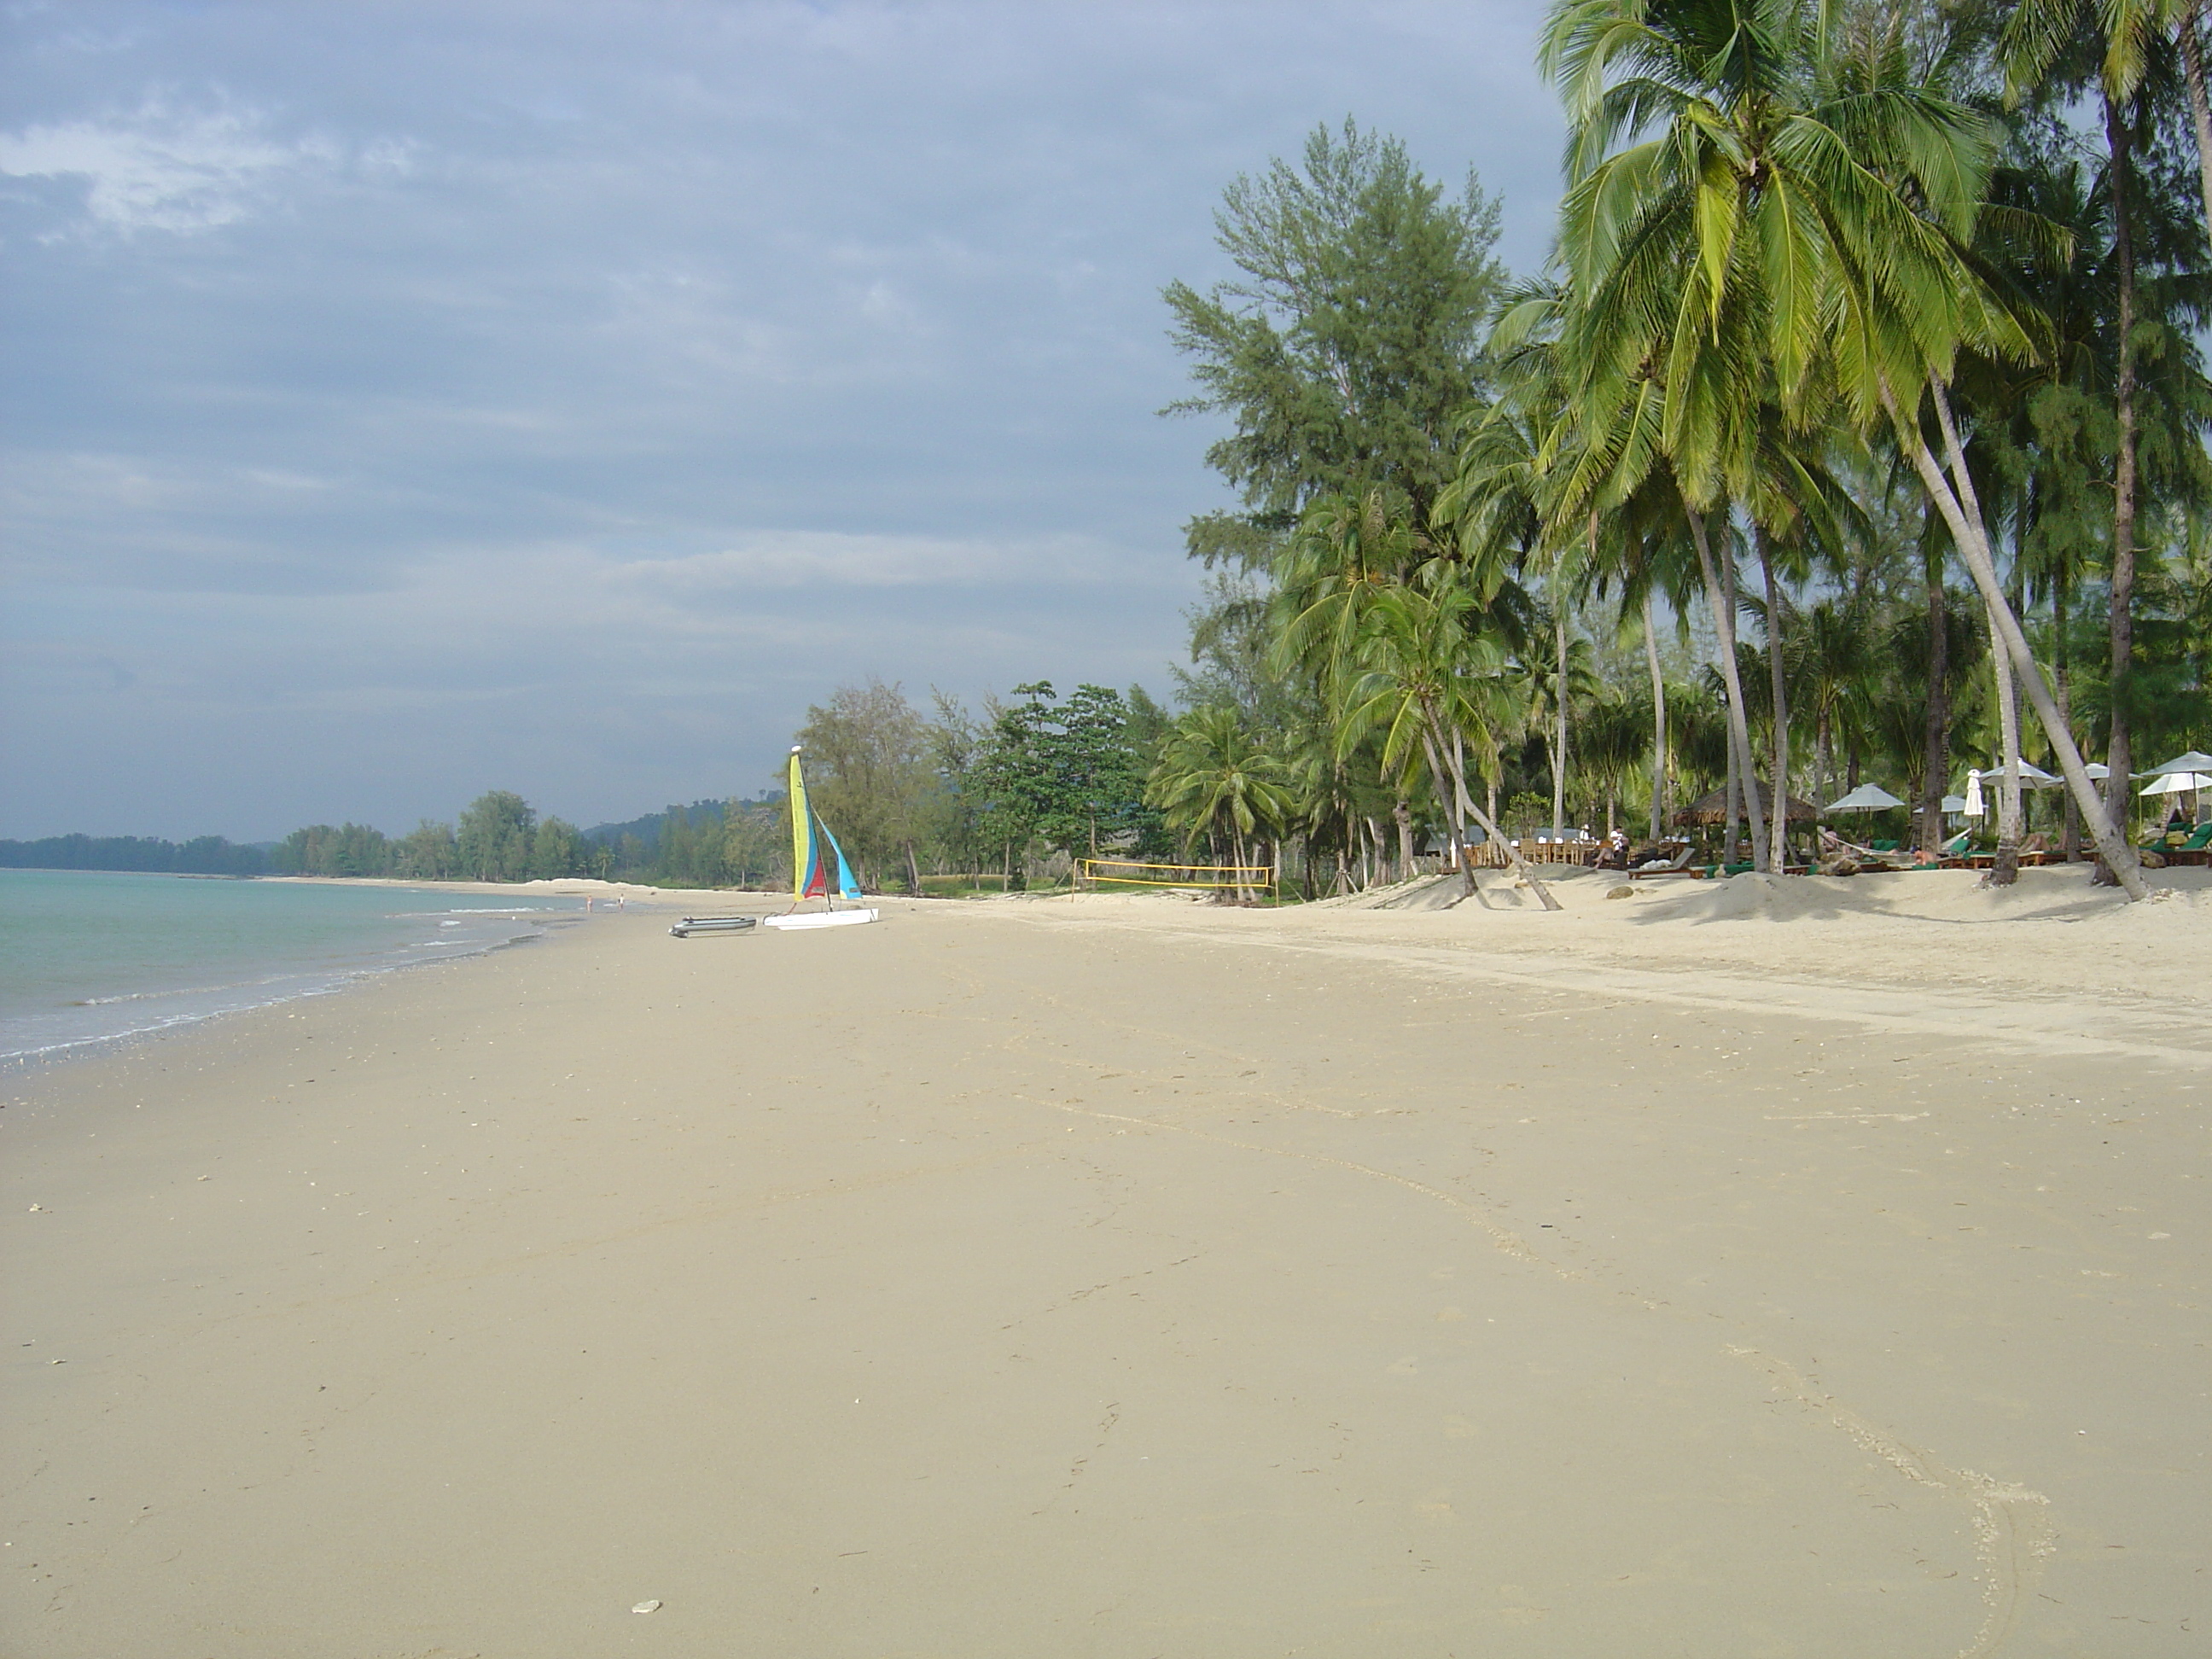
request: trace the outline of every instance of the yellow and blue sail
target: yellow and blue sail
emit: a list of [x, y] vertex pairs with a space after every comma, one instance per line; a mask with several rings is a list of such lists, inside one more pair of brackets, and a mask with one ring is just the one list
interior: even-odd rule
[[789, 762], [789, 790], [793, 838], [794, 901], [830, 895], [832, 860], [837, 894], [850, 900], [861, 897], [861, 890], [834, 835], [811, 810], [806, 793], [799, 747], [793, 747]]

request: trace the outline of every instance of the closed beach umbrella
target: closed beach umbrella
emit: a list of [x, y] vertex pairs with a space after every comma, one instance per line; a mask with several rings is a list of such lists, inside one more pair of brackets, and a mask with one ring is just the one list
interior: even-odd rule
[[1830, 812], [1852, 812], [1880, 811], [1903, 805], [1904, 802], [1877, 785], [1869, 782], [1863, 784], [1826, 808]]
[[1981, 783], [1982, 773], [1978, 769], [1969, 771], [1967, 787], [1962, 810], [1967, 817], [1978, 817], [1985, 816], [1986, 807]]

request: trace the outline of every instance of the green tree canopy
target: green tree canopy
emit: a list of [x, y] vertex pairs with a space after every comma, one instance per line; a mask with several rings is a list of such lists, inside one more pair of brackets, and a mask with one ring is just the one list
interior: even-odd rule
[[1217, 240], [1241, 274], [1203, 294], [1178, 281], [1165, 289], [1176, 345], [1191, 356], [1200, 394], [1172, 404], [1168, 412], [1225, 414], [1233, 429], [1208, 449], [1206, 459], [1241, 495], [1243, 514], [1203, 515], [1188, 527], [1193, 556], [1253, 568], [1316, 496], [1389, 487], [1408, 497], [1420, 520], [1451, 471], [1453, 419], [1480, 392], [1480, 337], [1504, 279], [1492, 254], [1498, 212], [1472, 173], [1456, 199], [1419, 172], [1400, 143], [1346, 122], [1340, 136], [1322, 126], [1309, 137], [1299, 165], [1277, 158], [1260, 176], [1237, 178], [1216, 216]]

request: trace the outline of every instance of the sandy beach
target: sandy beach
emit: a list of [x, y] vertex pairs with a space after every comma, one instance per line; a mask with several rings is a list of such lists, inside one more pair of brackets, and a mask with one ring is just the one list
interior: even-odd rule
[[557, 1654], [861, 1656], [2185, 1656], [2212, 1650], [2212, 880], [2179, 870], [2140, 908], [2049, 869], [1992, 895], [1964, 873], [1653, 884], [1623, 901], [1578, 874], [1547, 916], [1497, 876], [1480, 902], [1231, 910], [1158, 896], [882, 903], [881, 925], [824, 933], [671, 939], [693, 896], [647, 895], [527, 947], [409, 972], [4, 1079], [0, 1190], [7, 1335], [0, 1651], [27, 1659], [514, 1659]]

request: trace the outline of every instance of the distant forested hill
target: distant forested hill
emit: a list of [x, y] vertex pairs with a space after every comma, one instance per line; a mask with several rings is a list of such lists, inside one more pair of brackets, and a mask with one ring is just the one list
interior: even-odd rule
[[88, 870], [246, 876], [265, 873], [270, 867], [267, 849], [263, 846], [234, 844], [220, 836], [199, 836], [180, 844], [160, 838], [131, 836], [98, 837], [74, 834], [29, 841], [0, 840], [0, 867], [64, 870]]
[[625, 836], [634, 836], [648, 856], [657, 852], [662, 834], [680, 814], [682, 822], [692, 830], [704, 830], [711, 825], [718, 830], [724, 822], [725, 802], [720, 799], [698, 800], [689, 806], [672, 805], [632, 820], [599, 824], [581, 832], [585, 841], [611, 848], [618, 847]]

